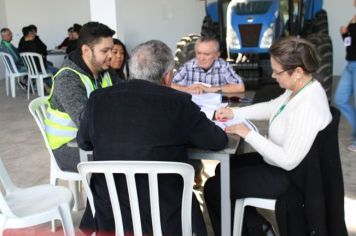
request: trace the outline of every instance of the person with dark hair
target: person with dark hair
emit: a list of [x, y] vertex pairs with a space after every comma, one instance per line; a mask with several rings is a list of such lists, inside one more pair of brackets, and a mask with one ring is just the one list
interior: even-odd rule
[[68, 46], [69, 41], [74, 39], [73, 36], [73, 27], [69, 27], [71, 28], [68, 28], [67, 32], [68, 36], [61, 42], [62, 43], [58, 45], [57, 48], [63, 50], [67, 48]]
[[195, 44], [195, 58], [185, 63], [177, 72], [174, 77], [172, 87], [178, 90], [195, 94], [200, 94], [206, 92], [223, 92], [227, 93], [238, 92], [244, 92], [245, 88], [241, 77], [237, 75], [233, 68], [224, 60], [220, 56], [220, 49], [218, 39], [211, 37], [200, 37]]
[[[356, 15], [354, 15], [350, 21], [347, 26], [340, 26], [340, 33], [343, 39], [346, 50], [346, 58], [347, 64], [343, 72], [336, 89], [334, 97], [334, 101], [336, 105], [340, 110], [342, 114], [350, 125], [352, 129], [352, 143], [346, 148], [352, 152], [356, 152]], [[354, 7], [356, 7], [356, 0], [354, 0], [353, 3]], [[351, 96], [353, 98], [350, 100]]]
[[112, 57], [110, 66], [110, 70], [109, 70], [111, 78], [113, 79], [113, 83], [116, 84], [120, 81], [126, 80], [127, 77], [129, 77], [129, 72], [128, 63], [129, 55], [124, 44], [118, 39], [114, 38], [113, 41], [114, 45], [112, 51]]
[[[47, 47], [41, 40], [38, 36], [37, 33], [37, 27], [34, 25], [29, 25], [31, 26], [23, 27], [22, 31], [24, 35], [19, 44], [19, 48], [18, 49], [20, 53], [25, 52], [29, 52], [38, 53], [42, 55], [43, 60], [46, 70], [51, 73], [54, 74], [58, 71], [58, 68], [54, 67], [52, 63], [48, 61], [47, 60]], [[46, 84], [50, 87], [51, 85], [51, 81], [52, 80], [49, 79], [45, 80]], [[40, 67], [39, 62], [36, 62], [38, 68]]]
[[[260, 120], [269, 120], [268, 137], [249, 128], [242, 123], [226, 127], [225, 132], [238, 135], [254, 148], [256, 152], [244, 154], [230, 160], [231, 172], [231, 196], [232, 202], [239, 198], [256, 197], [275, 199], [286, 191], [290, 184], [288, 173], [301, 163], [311, 148], [318, 133], [322, 130], [331, 122], [332, 118], [326, 94], [320, 83], [311, 76], [319, 68], [319, 58], [313, 44], [303, 39], [295, 37], [286, 37], [274, 43], [270, 49], [272, 76], [286, 92], [273, 100], [244, 107], [228, 108], [222, 108], [216, 111], [216, 120], [229, 119], [236, 117]], [[220, 166], [216, 166], [214, 177], [208, 179], [205, 185], [204, 194], [215, 234], [219, 236], [220, 228]]]
[[76, 50], [78, 42], [78, 38], [79, 38], [80, 31], [82, 27], [80, 24], [74, 23], [76, 24], [73, 24], [71, 36], [72, 36], [70, 40], [68, 41], [68, 45], [66, 49], [66, 54], [70, 54], [72, 51]]
[[109, 68], [112, 55], [113, 42], [112, 37], [115, 32], [105, 25], [97, 22], [88, 22], [83, 27], [80, 33], [79, 39], [80, 43], [77, 49], [70, 54], [65, 60], [61, 69], [53, 77], [53, 84], [49, 99], [48, 118], [46, 121], [45, 131], [47, 135], [50, 147], [52, 148], [54, 155], [59, 167], [63, 170], [68, 171], [77, 172], [77, 165], [80, 161], [78, 148], [76, 144], [76, 134], [89, 96], [92, 91], [102, 87], [103, 80], [110, 79], [106, 72]]
[[0, 32], [1, 34], [0, 51], [10, 54], [14, 60], [14, 61], [19, 72], [25, 72], [26, 70], [26, 68], [19, 54], [18, 50], [11, 42], [13, 37], [12, 32], [9, 28], [2, 28]]
[[[114, 160], [144, 160], [188, 162], [187, 148], [189, 144], [201, 148], [216, 150], [224, 148], [228, 141], [225, 133], [207, 118], [191, 100], [191, 95], [170, 88], [173, 75], [174, 58], [171, 51], [165, 43], [157, 40], [152, 40], [141, 44], [133, 49], [129, 63], [130, 74], [129, 80], [108, 88], [94, 91], [91, 95], [79, 129], [77, 138], [79, 147], [85, 150], [93, 150], [93, 161]], [[159, 177], [159, 194], [161, 217], [162, 235], [178, 236], [182, 235], [181, 222], [182, 180], [173, 175]], [[98, 175], [92, 175], [91, 184], [94, 194], [95, 211], [94, 221], [88, 204], [80, 225], [81, 229], [95, 228], [100, 235], [114, 235], [115, 225], [113, 214], [105, 181], [105, 177]], [[126, 188], [125, 179], [119, 176], [115, 176], [123, 219], [125, 235], [133, 235], [132, 221]], [[150, 206], [148, 197], [139, 196], [143, 235], [152, 235], [152, 222], [149, 211]], [[193, 193], [192, 214], [192, 227], [195, 236], [206, 235], [206, 229], [198, 203]], [[148, 191], [145, 176], [137, 176], [138, 189], [140, 193]]]

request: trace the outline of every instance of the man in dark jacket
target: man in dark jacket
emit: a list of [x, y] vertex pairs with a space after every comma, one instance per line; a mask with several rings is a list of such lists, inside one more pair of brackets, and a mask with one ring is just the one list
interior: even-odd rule
[[[227, 137], [223, 130], [210, 121], [191, 100], [191, 95], [170, 88], [172, 79], [173, 57], [171, 50], [163, 42], [152, 40], [139, 45], [134, 49], [129, 63], [130, 73], [130, 80], [117, 86], [95, 91], [92, 93], [79, 128], [77, 139], [79, 147], [85, 150], [93, 150], [94, 161], [111, 160], [143, 160], [188, 162], [187, 150], [188, 146], [195, 146], [200, 148], [216, 150], [224, 148], [227, 143]], [[159, 178], [160, 197], [159, 195], [163, 235], [181, 235], [180, 211], [182, 184], [181, 179], [174, 176]], [[91, 180], [91, 184], [96, 208], [95, 223], [97, 231], [114, 232], [115, 228], [112, 211], [104, 177], [99, 175], [94, 175]], [[116, 182], [120, 187], [118, 193], [121, 203], [125, 233], [132, 233], [130, 208], [124, 179], [116, 175]], [[196, 198], [193, 197], [192, 223], [194, 232], [198, 235], [206, 235], [206, 230]], [[149, 201], [147, 196], [141, 196], [147, 191], [147, 179], [141, 175], [137, 180], [139, 192], [139, 200], [145, 216], [149, 210]], [[150, 217], [142, 217], [143, 234], [152, 235], [152, 229]], [[89, 205], [82, 219], [81, 228], [89, 227], [91, 215]]]

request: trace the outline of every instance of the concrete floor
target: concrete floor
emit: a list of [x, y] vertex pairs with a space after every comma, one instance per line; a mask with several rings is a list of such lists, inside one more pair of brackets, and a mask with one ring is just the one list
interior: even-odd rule
[[[7, 97], [5, 93], [5, 84], [4, 80], [0, 80], [0, 124], [1, 130], [0, 135], [0, 155], [5, 165], [15, 184], [21, 187], [25, 187], [38, 184], [44, 184], [49, 183], [49, 156], [40, 133], [35, 123], [28, 110], [28, 106], [29, 102], [26, 97], [26, 93], [17, 88], [17, 98]], [[343, 118], [341, 119], [339, 136], [341, 157], [342, 161], [345, 187], [345, 201], [346, 221], [350, 236], [356, 236], [356, 153], [349, 152], [346, 148], [350, 142], [351, 132], [350, 128]], [[5, 235], [64, 235], [60, 229], [55, 233], [51, 233], [49, 225], [45, 225], [22, 230], [8, 230]], [[212, 175], [216, 162], [212, 161], [210, 162], [205, 162], [207, 175]], [[76, 228], [78, 225], [83, 211], [73, 212], [73, 218]], [[77, 230], [77, 236], [83, 234]], [[66, 185], [66, 181], [59, 184]], [[35, 98], [35, 95], [30, 98]], [[200, 192], [199, 196], [203, 195]]]

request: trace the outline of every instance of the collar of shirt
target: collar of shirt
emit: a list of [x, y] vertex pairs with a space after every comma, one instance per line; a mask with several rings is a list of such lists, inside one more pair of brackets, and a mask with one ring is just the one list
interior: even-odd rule
[[215, 59], [211, 67], [207, 70], [205, 70], [199, 66], [196, 59], [194, 59], [192, 66], [194, 68], [199, 68], [201, 70], [205, 71], [206, 73], [214, 69], [222, 67], [221, 66], [220, 59], [218, 58], [219, 59]]

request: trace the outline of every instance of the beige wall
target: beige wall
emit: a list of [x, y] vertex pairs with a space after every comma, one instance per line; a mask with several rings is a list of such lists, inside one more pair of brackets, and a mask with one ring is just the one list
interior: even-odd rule
[[59, 44], [67, 35], [67, 29], [76, 22], [81, 24], [90, 20], [90, 14], [88, 0], [63, 0], [59, 1], [47, 0], [4, 0], [5, 2], [7, 17], [7, 26], [12, 29], [14, 36], [13, 42], [16, 47], [22, 35], [21, 28], [30, 24], [35, 24], [38, 28], [38, 33], [41, 39], [47, 46], [50, 49]]
[[328, 11], [329, 27], [329, 33], [333, 41], [333, 63], [334, 61], [333, 70], [333, 75], [341, 75], [342, 72], [346, 64], [345, 59], [345, 48], [342, 41], [339, 31], [340, 26], [347, 24], [355, 13], [355, 9], [353, 6], [353, 0], [324, 0], [324, 8]]

